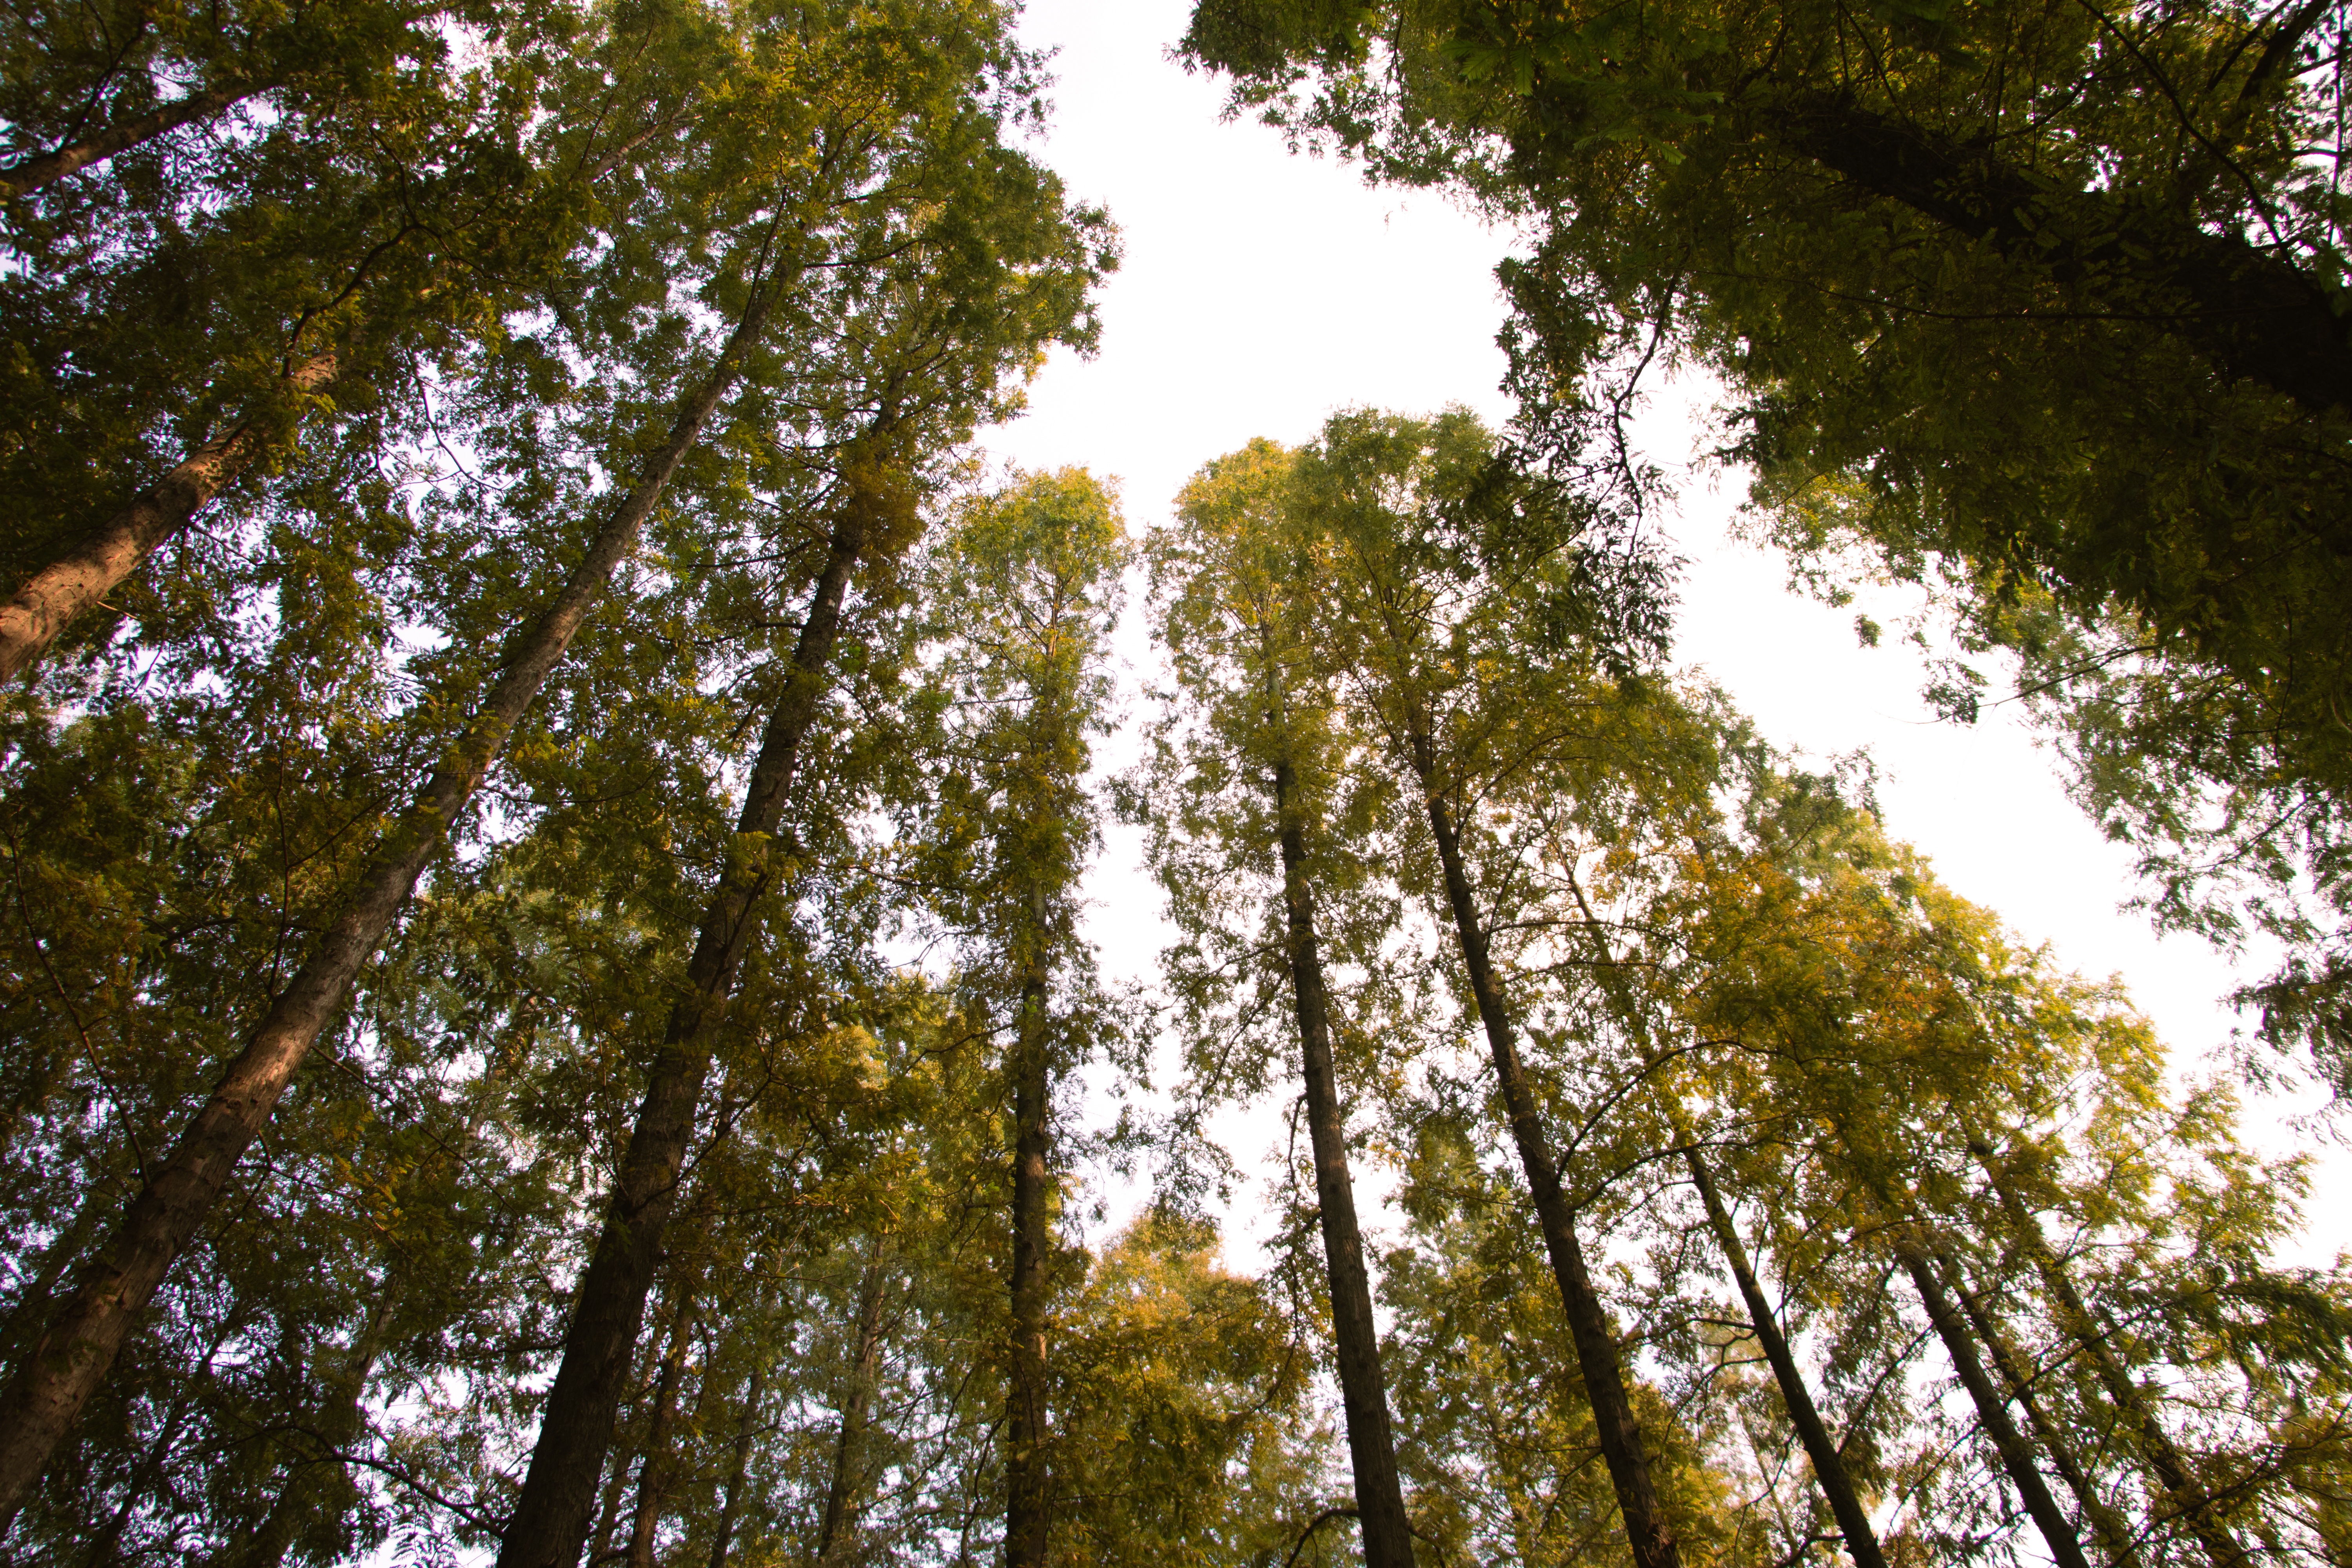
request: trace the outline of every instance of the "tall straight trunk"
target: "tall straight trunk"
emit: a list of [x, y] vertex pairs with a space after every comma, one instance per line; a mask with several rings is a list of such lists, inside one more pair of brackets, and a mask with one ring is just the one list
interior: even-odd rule
[[887, 1272], [885, 1259], [886, 1236], [877, 1235], [861, 1279], [854, 1330], [853, 1354], [839, 1403], [840, 1422], [831, 1478], [814, 1558], [816, 1568], [830, 1568], [845, 1554], [856, 1510], [860, 1450], [869, 1415], [879, 1356]]
[[1023, 985], [1013, 1068], [1015, 1146], [1013, 1166], [1013, 1257], [1010, 1284], [1012, 1332], [1007, 1432], [1007, 1515], [1005, 1548], [1007, 1568], [1042, 1568], [1045, 1559], [1049, 1503], [1045, 1354], [1050, 1093], [1051, 1088], [1041, 921], [1040, 950]]
[[350, 1487], [344, 1455], [363, 1428], [365, 1392], [388, 1335], [399, 1292], [386, 1284], [320, 1407], [312, 1434], [323, 1453], [310, 1464], [290, 1467], [274, 1503], [261, 1524], [251, 1535], [234, 1542], [212, 1562], [215, 1568], [278, 1568], [300, 1531], [326, 1510], [339, 1507], [331, 1494], [341, 1482], [345, 1497], [341, 1506], [346, 1508], [355, 1493]]
[[750, 1462], [758, 1429], [758, 1415], [764, 1382], [761, 1369], [755, 1368], [750, 1376], [733, 1451], [732, 1462], [714, 1533], [709, 1568], [726, 1568], [741, 1510]]
[[161, 544], [183, 531], [199, 510], [279, 441], [294, 421], [286, 404], [326, 386], [337, 374], [338, 357], [331, 352], [312, 356], [289, 367], [265, 404], [202, 443], [169, 472], [22, 582], [0, 606], [0, 682], [12, 680], [34, 664], [67, 626], [100, 601]]
[[1961, 1314], [1946, 1291], [1924, 1251], [1909, 1238], [1895, 1231], [1891, 1245], [1911, 1279], [2002, 1465], [2060, 1568], [2090, 1568], [2072, 1524], [2061, 1511], [2034, 1464], [2032, 1448], [2017, 1430], [1976, 1349]]
[[694, 1301], [690, 1296], [682, 1300], [674, 1318], [669, 1346], [659, 1369], [639, 1476], [638, 1489], [626, 1559], [630, 1568], [653, 1568], [655, 1544], [667, 1479], [669, 1435], [695, 1321]]
[[239, 1157], [259, 1131], [319, 1035], [337, 1017], [350, 986], [380, 942], [457, 819], [637, 539], [673, 473], [740, 372], [741, 361], [764, 324], [774, 289], [759, 289], [705, 381], [684, 402], [666, 442], [643, 460], [637, 476], [550, 606], [511, 647], [489, 692], [466, 731], [451, 744], [407, 811], [379, 835], [370, 859], [352, 880], [341, 912], [268, 1013], [165, 1159], [152, 1171], [104, 1251], [0, 1397], [0, 1530], [4, 1531], [114, 1359], [128, 1331], [180, 1252], [213, 1208]]
[[91, 135], [0, 168], [0, 198], [20, 197], [44, 188], [118, 153], [199, 121], [210, 119], [239, 102], [278, 85], [268, 81], [232, 81], [191, 93], [149, 112], [119, 121]]
[[1931, 1258], [1989, 1357], [2011, 1400], [2024, 1413], [2031, 1433], [2089, 1521], [2110, 1562], [2124, 1568], [2137, 1561], [2128, 1526], [2100, 1495], [2094, 1481], [2076, 1458], [2063, 1431], [2044, 1410], [2034, 1391], [2035, 1377], [1979, 1293], [1971, 1290], [1955, 1258], [1939, 1251]]
[[1337, 1366], [1347, 1426], [1366, 1568], [1412, 1568], [1414, 1560], [1409, 1520], [1402, 1500], [1377, 1331], [1356, 1209], [1329, 1032], [1328, 993], [1319, 959], [1303, 829], [1297, 817], [1295, 772], [1286, 759], [1275, 770], [1288, 949], [1333, 1323]]
[[807, 731], [814, 719], [838, 632], [844, 595], [864, 538], [865, 507], [855, 498], [840, 510], [781, 697], [771, 714], [739, 819], [737, 847], [719, 886], [706, 907], [681, 995], [673, 1003], [594, 1253], [579, 1286], [561, 1361], [518, 1503], [504, 1532], [499, 1568], [574, 1568], [585, 1542], [624, 1381], [627, 1376], [709, 1068], [713, 1037], [781, 858], [772, 847]]
[[1648, 1464], [1645, 1441], [1631, 1399], [1608, 1314], [1592, 1282], [1538, 1106], [1519, 1056], [1506, 998], [1492, 965], [1451, 813], [1435, 786], [1433, 749], [1425, 731], [1411, 736], [1412, 761], [1422, 784], [1459, 947], [1489, 1046], [1491, 1058], [1568, 1321], [1602, 1451], [1623, 1520], [1636, 1568], [1680, 1568], [1679, 1548], [1663, 1510]]
[[1685, 1146], [1685, 1161], [1703, 1202], [1710, 1226], [1746, 1305], [1749, 1320], [1780, 1389], [1784, 1402], [1856, 1568], [1886, 1568], [1881, 1546], [1845, 1467], [1839, 1446], [1832, 1438], [1781, 1331], [1704, 1157], [1696, 1147]]
[[2185, 1460], [2142, 1391], [2113, 1350], [2107, 1336], [2084, 1300], [2033, 1215], [2006, 1175], [1997, 1167], [1990, 1144], [1971, 1135], [1969, 1147], [1983, 1166], [2004, 1212], [2044, 1285], [2058, 1304], [2060, 1325], [2091, 1366], [2108, 1398], [2136, 1435], [2136, 1442], [2176, 1515], [2187, 1523], [2213, 1568], [2240, 1568], [2248, 1552], [2214, 1512], [2211, 1499], [2195, 1482]]

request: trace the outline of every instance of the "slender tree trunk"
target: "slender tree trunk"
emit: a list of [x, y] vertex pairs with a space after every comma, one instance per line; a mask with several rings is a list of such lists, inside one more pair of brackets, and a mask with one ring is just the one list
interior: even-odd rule
[[840, 1424], [832, 1474], [814, 1557], [816, 1568], [831, 1568], [845, 1554], [856, 1511], [859, 1453], [869, 1414], [879, 1356], [887, 1272], [885, 1265], [886, 1237], [877, 1234], [861, 1279], [856, 1317], [853, 1355], [840, 1399]]
[[20, 584], [0, 606], [0, 681], [12, 680], [33, 665], [68, 624], [100, 601], [158, 546], [184, 531], [197, 511], [278, 441], [293, 421], [284, 406], [289, 400], [320, 390], [332, 380], [339, 367], [336, 354], [327, 352], [290, 367], [265, 408], [257, 409], [195, 447], [178, 466]]
[[1823, 1422], [1752, 1268], [1747, 1253], [1705, 1160], [1696, 1148], [1685, 1146], [1685, 1161], [1703, 1201], [1710, 1226], [1745, 1303], [1752, 1325], [1780, 1389], [1787, 1408], [1857, 1568], [1886, 1568], [1880, 1544], [1843, 1460], [1841, 1452]]
[[2213, 1568], [2239, 1568], [2249, 1554], [2215, 1514], [2209, 1496], [2195, 1483], [2187, 1464], [2141, 1390], [2120, 1360], [2048, 1242], [2040, 1224], [1997, 1164], [1990, 1143], [1972, 1135], [1969, 1147], [1982, 1165], [2008, 1219], [2058, 1307], [2061, 1326], [2091, 1365], [2106, 1395], [2137, 1435], [2137, 1443], [2175, 1514], [2188, 1524]]
[[1938, 1279], [1923, 1250], [1908, 1237], [1894, 1231], [1891, 1245], [1913, 1281], [1931, 1321], [1979, 1414], [1979, 1421], [2028, 1511], [2043, 1536], [2059, 1568], [2090, 1568], [2071, 1522], [2062, 1513], [2033, 1462], [2032, 1450], [2015, 1427], [1977, 1351], [1961, 1315]]
[[1012, 1331], [1007, 1448], [1007, 1516], [1005, 1547], [1007, 1568], [1043, 1568], [1048, 1525], [1048, 1482], [1045, 1350], [1050, 1095], [1051, 1091], [1041, 919], [1040, 950], [1023, 985], [1014, 1069], [1015, 1149], [1013, 1165], [1013, 1258], [1010, 1282]]
[[732, 1464], [716, 1526], [709, 1568], [726, 1568], [736, 1529], [740, 1520], [751, 1458], [758, 1428], [758, 1415], [763, 1386], [762, 1370], [755, 1368], [750, 1376], [733, 1452]]
[[782, 695], [771, 715], [739, 819], [737, 845], [722, 880], [705, 910], [682, 995], [673, 1004], [593, 1258], [578, 1288], [563, 1352], [517, 1506], [504, 1533], [499, 1568], [572, 1568], [579, 1560], [649, 1289], [659, 1259], [710, 1058], [712, 1037], [782, 858], [773, 842], [839, 631], [843, 598], [864, 537], [865, 506], [854, 496], [838, 516]]
[[760, 289], [703, 384], [687, 398], [664, 445], [645, 458], [635, 479], [551, 606], [511, 648], [490, 691], [464, 733], [452, 743], [406, 813], [380, 834], [372, 857], [352, 883], [342, 912], [228, 1067], [215, 1091], [136, 1196], [109, 1246], [0, 1397], [0, 1530], [5, 1530], [111, 1363], [131, 1325], [187, 1241], [210, 1212], [241, 1154], [261, 1129], [316, 1038], [340, 1013], [346, 993], [387, 931], [422, 873], [603, 593], [619, 562], [632, 550], [671, 476], [739, 374], [744, 354], [761, 330], [775, 289]]
[[345, 1494], [341, 1506], [347, 1509], [352, 1494], [343, 1456], [363, 1427], [366, 1388], [385, 1344], [398, 1296], [388, 1284], [374, 1306], [320, 1409], [313, 1435], [323, 1451], [316, 1460], [289, 1467], [276, 1500], [260, 1526], [248, 1537], [234, 1542], [213, 1561], [214, 1568], [278, 1568], [304, 1526], [327, 1508], [337, 1506], [326, 1495], [341, 1482]]
[[1957, 1262], [1948, 1254], [1937, 1253], [1932, 1259], [1988, 1354], [2010, 1397], [2025, 1415], [2030, 1431], [2092, 1525], [2111, 1562], [2123, 1568], [2136, 1561], [2129, 1527], [2101, 1496], [2092, 1479], [2076, 1458], [2063, 1431], [2044, 1411], [2033, 1390], [2034, 1378], [1979, 1294], [1971, 1290]]
[[655, 1542], [667, 1477], [669, 1434], [695, 1321], [694, 1302], [690, 1295], [681, 1302], [675, 1316], [668, 1350], [660, 1367], [639, 1476], [638, 1490], [626, 1559], [630, 1568], [653, 1568]]
[[119, 122], [81, 140], [26, 159], [0, 170], [0, 198], [26, 195], [114, 155], [188, 124], [217, 115], [236, 103], [278, 85], [273, 81], [230, 82], [195, 92], [143, 114]]
[[593, 1568], [625, 1554], [626, 1547], [613, 1548], [610, 1543], [618, 1526], [622, 1502], [625, 1492], [631, 1460], [640, 1456], [625, 1446], [612, 1462], [587, 1552], [588, 1568]]
[[1412, 1568], [1414, 1558], [1409, 1521], [1402, 1495], [1378, 1335], [1355, 1205], [1329, 1030], [1328, 993], [1319, 959], [1303, 830], [1295, 814], [1295, 772], [1286, 759], [1274, 770], [1290, 964], [1332, 1314], [1339, 1376], [1349, 1437], [1366, 1568]]
[[1505, 996], [1492, 965], [1450, 811], [1435, 788], [1433, 748], [1424, 731], [1411, 736], [1413, 763], [1427, 798], [1427, 810], [1459, 946], [1486, 1037], [1513, 1136], [1529, 1187], [1572, 1337], [1603, 1454], [1623, 1519], [1636, 1568], [1680, 1568], [1679, 1547], [1661, 1505], [1647, 1460], [1645, 1441], [1628, 1390], [1607, 1312], [1592, 1282], [1533, 1092], [1522, 1065]]

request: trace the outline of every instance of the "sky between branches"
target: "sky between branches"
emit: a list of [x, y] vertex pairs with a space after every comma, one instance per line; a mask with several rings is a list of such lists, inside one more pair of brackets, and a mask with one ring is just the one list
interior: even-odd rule
[[[1028, 416], [984, 437], [992, 457], [1034, 469], [1076, 463], [1119, 480], [1131, 531], [1166, 521], [1175, 491], [1200, 464], [1257, 436], [1303, 443], [1335, 408], [1365, 405], [1422, 414], [1458, 402], [1498, 426], [1510, 416], [1495, 336], [1505, 311], [1491, 269], [1513, 241], [1433, 194], [1368, 188], [1354, 166], [1287, 153], [1281, 135], [1257, 124], [1220, 122], [1221, 86], [1169, 60], [1191, 0], [1030, 0], [1021, 31], [1031, 45], [1055, 49], [1054, 117], [1043, 151], [1078, 197], [1105, 204], [1125, 236], [1126, 260], [1103, 294], [1101, 352], [1090, 362], [1059, 351], [1032, 389]], [[2056, 763], [2011, 707], [1991, 707], [1973, 730], [1936, 721], [1920, 698], [1921, 664], [1891, 631], [1910, 603], [1894, 593], [1836, 610], [1790, 591], [1781, 558], [1728, 536], [1747, 476], [1700, 462], [1709, 388], [1694, 378], [1655, 395], [1639, 426], [1649, 457], [1675, 475], [1678, 501], [1663, 524], [1686, 567], [1676, 621], [1675, 660], [1720, 682], [1775, 743], [1822, 759], [1867, 748], [1881, 772], [1879, 795], [1891, 832], [1925, 850], [1945, 882], [2086, 975], [2120, 974], [2188, 1073], [2204, 1071], [2235, 1021], [2216, 1000], [2236, 982], [2230, 963], [2192, 937], [2158, 938], [2142, 915], [2118, 908], [2134, 891], [2129, 861], [2066, 797]], [[1091, 934], [1112, 977], [1144, 977], [1165, 937], [1136, 834], [1116, 828], [1091, 878]], [[1102, 754], [1114, 766], [1129, 759], [1150, 652], [1141, 604], [1131, 601], [1119, 640], [1129, 660], [1129, 731]], [[2323, 1262], [2352, 1238], [2329, 1215], [2326, 1188], [2352, 1183], [2352, 1162], [2329, 1149], [2315, 1184], [2309, 1262]], [[1853, 631], [1857, 608], [1890, 625], [1884, 647], [1863, 648]], [[2248, 1128], [2256, 1135], [2294, 1106], [2248, 1104]], [[1240, 1124], [1235, 1157], [1250, 1163], [1263, 1152]], [[1248, 1122], [1265, 1145], [1279, 1123], [1263, 1116]], [[2261, 1142], [2311, 1149], [2309, 1133]]]

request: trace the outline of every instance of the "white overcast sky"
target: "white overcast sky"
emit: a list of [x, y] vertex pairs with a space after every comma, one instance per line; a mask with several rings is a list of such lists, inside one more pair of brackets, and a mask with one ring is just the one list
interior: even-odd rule
[[[1369, 188], [1350, 165], [1289, 153], [1277, 133], [1253, 123], [1221, 123], [1219, 86], [1169, 61], [1190, 0], [1031, 0], [1022, 31], [1032, 45], [1056, 48], [1054, 121], [1042, 151], [1078, 198], [1104, 204], [1123, 232], [1126, 262], [1104, 291], [1099, 356], [1058, 355], [1034, 384], [1028, 415], [987, 437], [992, 454], [1027, 468], [1077, 465], [1119, 480], [1131, 531], [1165, 519], [1174, 492], [1200, 464], [1259, 435], [1293, 444], [1310, 438], [1331, 410], [1361, 404], [1418, 413], [1463, 403], [1496, 424], [1508, 417], [1495, 334], [1505, 314], [1491, 270], [1510, 242], [1435, 195]], [[1891, 831], [1927, 852], [1942, 879], [2085, 974], [2120, 974], [2189, 1071], [2227, 1039], [2235, 1019], [2215, 1001], [2233, 983], [2228, 964], [2193, 938], [2157, 939], [2143, 917], [2118, 910], [2132, 889], [2128, 861], [2066, 799], [2051, 755], [2003, 709], [1967, 731], [1934, 721], [1920, 699], [1921, 667], [1907, 648], [1858, 647], [1852, 609], [1834, 610], [1789, 593], [1781, 559], [1726, 538], [1745, 478], [1692, 467], [1696, 430], [1679, 409], [1660, 406], [1643, 422], [1654, 459], [1685, 475], [1670, 531], [1690, 565], [1682, 585], [1675, 657], [1721, 682], [1775, 742], [1822, 757], [1867, 747], [1883, 772], [1880, 797]], [[1143, 974], [1162, 939], [1132, 837], [1115, 834], [1094, 879], [1094, 934], [1112, 974]], [[2314, 1262], [2350, 1240], [2318, 1193]]]

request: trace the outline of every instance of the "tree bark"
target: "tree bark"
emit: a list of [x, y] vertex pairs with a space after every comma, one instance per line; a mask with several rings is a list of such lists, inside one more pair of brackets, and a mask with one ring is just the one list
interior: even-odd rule
[[861, 1279], [855, 1323], [852, 1361], [840, 1396], [840, 1426], [825, 1506], [813, 1558], [817, 1568], [831, 1568], [845, 1555], [854, 1518], [859, 1453], [870, 1410], [880, 1349], [885, 1288], [887, 1280], [884, 1255], [887, 1238], [877, 1235]]
[[2017, 1191], [1995, 1164], [1992, 1147], [1980, 1138], [1970, 1137], [1969, 1148], [1985, 1170], [2003, 1210], [2059, 1309], [2061, 1326], [2090, 1364], [2112, 1404], [2136, 1431], [2139, 1447], [2177, 1516], [2186, 1521], [2213, 1568], [2240, 1568], [2248, 1553], [2224, 1524], [2213, 1517], [2211, 1500], [2195, 1482], [2184, 1458], [2110, 1343]]
[[763, 1387], [763, 1373], [756, 1367], [750, 1376], [733, 1453], [732, 1464], [714, 1535], [709, 1568], [726, 1568], [740, 1511], [748, 1477], [749, 1465], [758, 1428], [758, 1413]]
[[331, 383], [338, 371], [338, 358], [331, 351], [305, 360], [289, 369], [266, 406], [256, 410], [199, 446], [166, 475], [26, 579], [0, 605], [0, 681], [13, 680], [34, 664], [68, 624], [100, 602], [156, 548], [185, 529], [197, 511], [276, 444], [292, 423], [283, 405], [288, 399], [316, 392]]
[[353, 980], [374, 952], [459, 815], [641, 533], [670, 478], [737, 377], [775, 295], [772, 288], [758, 291], [707, 377], [686, 399], [663, 446], [644, 458], [635, 479], [550, 606], [508, 652], [492, 689], [465, 731], [452, 743], [406, 813], [380, 834], [370, 859], [353, 881], [343, 910], [131, 1204], [108, 1247], [26, 1361], [0, 1402], [0, 1531], [5, 1530], [111, 1363], [131, 1327], [180, 1252], [210, 1212], [240, 1156], [260, 1130], [318, 1036], [333, 1021]]
[[96, 134], [26, 159], [0, 170], [0, 198], [20, 197], [54, 184], [109, 157], [197, 121], [212, 118], [244, 100], [271, 89], [277, 82], [230, 82], [195, 92], [150, 111], [110, 126]]
[[638, 1489], [626, 1558], [630, 1568], [653, 1568], [655, 1542], [667, 1488], [669, 1434], [695, 1321], [695, 1304], [690, 1295], [681, 1302], [674, 1318], [669, 1346], [659, 1370], [639, 1476]]
[[2329, 292], [2304, 271], [2233, 235], [2214, 235], [2166, 209], [2105, 194], [2063, 189], [2032, 172], [2009, 164], [1982, 146], [1964, 145], [1837, 97], [1816, 96], [1779, 110], [1768, 123], [1789, 146], [1874, 194], [1903, 205], [1940, 224], [2047, 268], [2053, 280], [2067, 285], [2113, 279], [2146, 292], [2131, 313], [2182, 341], [2226, 375], [2252, 380], [2286, 395], [2315, 415], [2352, 408], [2352, 326], [2335, 310]]
[[1603, 1454], [1623, 1519], [1636, 1568], [1680, 1568], [1679, 1549], [1656, 1492], [1642, 1429], [1632, 1402], [1605, 1307], [1593, 1285], [1533, 1092], [1520, 1059], [1514, 1029], [1480, 923], [1451, 813], [1434, 785], [1433, 750], [1425, 731], [1411, 735], [1412, 761], [1423, 785], [1457, 941], [1486, 1037], [1514, 1139], [1529, 1187], [1572, 1337]]
[[1349, 1438], [1366, 1568], [1412, 1568], [1414, 1560], [1409, 1520], [1402, 1499], [1380, 1347], [1356, 1208], [1329, 1033], [1328, 1005], [1314, 921], [1303, 828], [1297, 817], [1295, 773], [1286, 758], [1275, 768], [1288, 949], [1333, 1323], [1337, 1366]]
[[2000, 1461], [2060, 1568], [2090, 1568], [2072, 1524], [2059, 1509], [2034, 1464], [2032, 1449], [2014, 1426], [1957, 1309], [1937, 1277], [1924, 1251], [1909, 1238], [1895, 1231], [1892, 1241], [1894, 1250], [1910, 1278]]
[[806, 733], [814, 718], [839, 628], [844, 595], [865, 535], [865, 510], [856, 497], [836, 518], [827, 559], [814, 587], [783, 691], [771, 715], [739, 819], [737, 843], [719, 887], [706, 906], [682, 995], [673, 1004], [594, 1253], [580, 1285], [564, 1349], [516, 1510], [504, 1532], [499, 1568], [573, 1568], [584, 1543], [616, 1413], [691, 1137], [716, 1029], [782, 858], [773, 844]]
[[2075, 1499], [2111, 1562], [2125, 1568], [2136, 1562], [2129, 1527], [2101, 1496], [2088, 1473], [2083, 1468], [2061, 1428], [2044, 1411], [2033, 1390], [2033, 1376], [1981, 1298], [1971, 1290], [1955, 1258], [1940, 1251], [1932, 1258], [1990, 1360], [2011, 1400], [2022, 1410], [2036, 1442]]
[[1881, 1546], [1843, 1461], [1841, 1450], [1827, 1429], [1753, 1270], [1750, 1261], [1705, 1160], [1696, 1148], [1685, 1146], [1685, 1161], [1702, 1199], [1710, 1226], [1746, 1305], [1749, 1320], [1781, 1391], [1785, 1404], [1856, 1568], [1886, 1568]]
[[1049, 1135], [1051, 1081], [1046, 1025], [1046, 994], [1041, 929], [1038, 952], [1023, 984], [1014, 1067], [1015, 1150], [1013, 1163], [1013, 1257], [1010, 1283], [1012, 1330], [1007, 1433], [1007, 1518], [1005, 1545], [1007, 1568], [1042, 1568], [1045, 1559], [1049, 1499], [1045, 1354]]
[[301, 1529], [325, 1507], [335, 1506], [321, 1496], [339, 1482], [344, 1483], [346, 1509], [351, 1490], [343, 1455], [363, 1428], [365, 1391], [383, 1347], [397, 1302], [397, 1291], [386, 1284], [320, 1413], [312, 1434], [323, 1453], [311, 1462], [290, 1467], [273, 1506], [253, 1535], [235, 1542], [212, 1561], [215, 1568], [278, 1568]]

